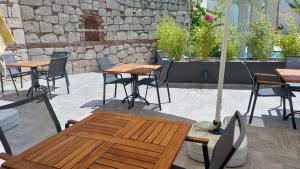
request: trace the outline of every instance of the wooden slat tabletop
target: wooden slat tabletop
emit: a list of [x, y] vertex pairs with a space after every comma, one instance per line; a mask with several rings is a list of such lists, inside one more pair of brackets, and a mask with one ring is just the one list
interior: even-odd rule
[[285, 82], [289, 82], [300, 83], [300, 69], [276, 69], [276, 71]]
[[127, 64], [121, 64], [123, 65], [118, 65], [108, 69], [104, 70], [104, 72], [112, 74], [126, 73], [142, 75], [146, 74], [154, 70], [161, 68], [161, 66], [159, 65], [145, 65]]
[[42, 66], [46, 66], [50, 64], [50, 60], [33, 60], [31, 61], [17, 61], [17, 63], [10, 64], [6, 64], [6, 66], [11, 67], [25, 67], [34, 68]]
[[58, 134], [31, 148], [10, 160], [6, 161], [2, 166], [7, 168], [20, 169], [34, 168], [35, 169], [47, 169], [62, 168], [67, 169], [71, 168], [80, 169], [88, 168], [92, 169], [103, 168], [138, 169], [168, 169], [172, 164], [180, 148], [184, 141], [191, 126], [190, 124], [153, 118], [148, 118], [117, 113], [105, 112], [97, 112], [66, 130]]

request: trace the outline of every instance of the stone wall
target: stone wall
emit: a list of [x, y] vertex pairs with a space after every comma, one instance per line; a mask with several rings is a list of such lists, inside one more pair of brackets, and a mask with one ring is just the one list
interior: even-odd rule
[[11, 28], [15, 37], [17, 37], [16, 45], [10, 48], [21, 54], [27, 60], [27, 54], [29, 59], [42, 59], [51, 57], [53, 51], [66, 51], [71, 53], [67, 65], [68, 73], [80, 73], [94, 71], [98, 71], [96, 59], [100, 57], [109, 57], [113, 64], [126, 63], [147, 63], [152, 56], [156, 47], [155, 38], [155, 31], [156, 25], [162, 15], [170, 15], [174, 17], [178, 23], [189, 26], [189, 0], [12, 0], [11, 4], [0, 4], [1, 15], [5, 16], [7, 24]]

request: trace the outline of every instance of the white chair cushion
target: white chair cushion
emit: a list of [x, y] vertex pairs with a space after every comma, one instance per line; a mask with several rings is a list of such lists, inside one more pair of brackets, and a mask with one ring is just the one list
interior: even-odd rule
[[4, 132], [5, 131], [6, 131], [18, 125], [19, 124], [18, 121], [18, 111], [15, 109], [7, 109], [5, 110], [0, 110], [0, 126]]
[[[211, 160], [211, 158], [213, 149], [220, 136], [218, 135], [214, 135], [208, 132], [203, 130], [199, 130], [196, 126], [204, 126], [203, 125], [203, 123], [205, 124], [209, 125], [211, 123], [204, 122], [198, 122], [193, 125], [193, 126], [189, 132], [188, 136], [197, 137], [202, 137], [207, 138], [209, 139], [208, 148], [209, 156]], [[246, 162], [248, 149], [247, 144], [247, 135], [238, 150], [236, 150], [236, 151], [227, 165], [229, 167], [238, 167], [244, 165]], [[204, 162], [202, 145], [203, 144], [199, 143], [188, 142], [188, 155], [193, 159], [200, 162]], [[239, 135], [239, 127], [236, 127], [234, 140], [236, 141], [236, 140]], [[202, 123], [202, 124], [199, 125], [199, 123]]]

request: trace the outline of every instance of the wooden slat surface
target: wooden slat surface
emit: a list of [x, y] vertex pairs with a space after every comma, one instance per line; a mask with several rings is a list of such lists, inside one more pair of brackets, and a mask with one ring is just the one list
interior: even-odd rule
[[276, 69], [276, 71], [285, 82], [289, 82], [300, 83], [300, 69]]
[[190, 124], [153, 118], [148, 118], [108, 112], [97, 112], [68, 129], [58, 134], [31, 148], [19, 155], [5, 162], [2, 166], [8, 168], [22, 169], [33, 168], [61, 168], [68, 169], [72, 168], [81, 169], [87, 168], [94, 169], [100, 168], [141, 169], [166, 169], [171, 166], [191, 126]]
[[161, 68], [161, 66], [159, 65], [145, 65], [127, 64], [123, 64], [121, 65], [115, 66], [111, 68], [104, 70], [104, 72], [112, 74], [126, 73], [133, 74], [144, 75], [154, 70]]
[[11, 67], [25, 67], [34, 68], [42, 66], [46, 66], [50, 64], [50, 60], [33, 60], [31, 61], [17, 61], [17, 63], [10, 64], [6, 64], [6, 66]]

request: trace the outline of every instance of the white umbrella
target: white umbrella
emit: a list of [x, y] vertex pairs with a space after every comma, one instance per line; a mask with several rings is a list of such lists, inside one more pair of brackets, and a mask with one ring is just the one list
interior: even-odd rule
[[227, 51], [228, 31], [229, 33], [230, 18], [232, 2], [232, 0], [227, 0], [226, 5], [225, 20], [223, 33], [222, 46], [220, 62], [219, 76], [218, 85], [217, 102], [216, 107], [215, 118], [213, 124], [210, 128], [212, 129], [210, 132], [218, 134], [220, 134], [221, 130], [220, 128], [221, 122], [221, 116], [222, 102], [222, 98], [224, 82], [224, 77]]

